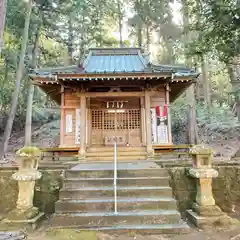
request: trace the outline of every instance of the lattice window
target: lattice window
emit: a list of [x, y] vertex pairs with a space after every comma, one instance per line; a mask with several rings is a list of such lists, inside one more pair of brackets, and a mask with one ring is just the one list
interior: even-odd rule
[[92, 129], [99, 130], [103, 130], [101, 129], [108, 130], [113, 130], [138, 129], [140, 128], [140, 110], [136, 109], [129, 109], [131, 110], [126, 110], [123, 112], [118, 112], [116, 111], [110, 112], [102, 110], [92, 110]]
[[114, 130], [115, 128], [115, 112], [104, 112], [104, 129], [107, 130]]
[[136, 109], [132, 109], [134, 110], [129, 110], [129, 129], [139, 129], [140, 127], [140, 110]]
[[117, 113], [116, 114], [116, 118], [117, 130], [121, 130], [128, 129], [128, 112], [119, 112]]
[[102, 129], [102, 120], [103, 116], [102, 112], [103, 114], [102, 110], [92, 110], [92, 129], [99, 130], [97, 129]]

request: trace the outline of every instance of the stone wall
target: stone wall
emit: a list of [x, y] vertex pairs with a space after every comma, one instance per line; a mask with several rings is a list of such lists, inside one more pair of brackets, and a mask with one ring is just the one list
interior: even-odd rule
[[[220, 166], [218, 167], [214, 167], [219, 173], [219, 177], [213, 180], [213, 194], [215, 198], [217, 205], [224, 211], [228, 213], [232, 213], [234, 211], [240, 211], [240, 166]], [[172, 167], [174, 168], [169, 168], [170, 180], [171, 187], [173, 188], [173, 192], [175, 197], [178, 201], [178, 207], [181, 212], [183, 217], [185, 217], [185, 213], [187, 209], [191, 208], [191, 207], [196, 195], [195, 180], [188, 175], [189, 167]]]
[[[59, 190], [62, 186], [62, 179], [61, 175], [62, 171], [60, 170], [54, 171], [56, 170], [48, 170], [46, 171], [41, 171], [43, 175], [41, 179], [37, 181], [35, 188], [34, 205], [38, 207], [42, 211], [46, 213], [54, 213], [54, 204], [58, 199], [59, 194]], [[0, 215], [5, 215], [9, 211], [15, 207], [17, 198], [18, 190], [17, 182], [11, 178], [12, 174], [16, 171], [12, 170], [0, 170], [0, 195], [1, 193], [0, 202]]]
[[[231, 212], [233, 209], [240, 212], [240, 166], [220, 166], [214, 168], [219, 171], [219, 177], [213, 180], [213, 191], [217, 205], [219, 205], [224, 212]], [[49, 214], [54, 212], [54, 203], [58, 200], [59, 192], [62, 186], [62, 174], [63, 170], [45, 170], [41, 171], [43, 175], [41, 179], [36, 182], [34, 204], [42, 211]], [[185, 211], [191, 207], [196, 195], [195, 180], [188, 175], [188, 167], [172, 167], [168, 168], [170, 176], [170, 182], [174, 195], [178, 201], [178, 205], [183, 217], [185, 216]], [[12, 174], [16, 171], [13, 170], [0, 170], [0, 215], [3, 215], [7, 212], [15, 207], [18, 191], [17, 182], [11, 179]]]

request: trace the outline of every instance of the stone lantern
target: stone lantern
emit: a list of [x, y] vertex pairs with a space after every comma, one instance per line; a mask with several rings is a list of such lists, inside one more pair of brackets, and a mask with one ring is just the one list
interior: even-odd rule
[[213, 151], [210, 147], [202, 144], [194, 146], [190, 150], [190, 155], [192, 156], [193, 164], [189, 171], [189, 175], [196, 179], [196, 185], [197, 191], [196, 198], [193, 204], [192, 209], [187, 211], [188, 218], [196, 225], [199, 227], [204, 227], [205, 225], [214, 224], [214, 222], [222, 223], [226, 223], [226, 219], [230, 218], [224, 213], [221, 210], [216, 204], [215, 206], [215, 200], [213, 196], [212, 189], [212, 179], [218, 177], [218, 172], [212, 168], [212, 155]]
[[36, 180], [40, 179], [42, 174], [37, 170], [41, 152], [38, 148], [34, 147], [24, 147], [17, 151], [18, 172], [14, 173], [12, 176], [13, 179], [18, 181], [18, 197], [15, 209], [10, 212], [7, 217], [4, 221], [4, 223], [11, 224], [18, 223], [18, 224], [22, 223], [26, 223], [35, 226], [37, 220], [39, 220], [44, 214], [39, 212], [38, 208], [33, 206], [33, 202], [35, 183]]

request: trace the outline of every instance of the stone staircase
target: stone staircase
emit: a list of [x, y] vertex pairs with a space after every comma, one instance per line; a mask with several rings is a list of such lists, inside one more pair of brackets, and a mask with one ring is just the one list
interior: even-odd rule
[[[124, 147], [118, 146], [117, 151], [117, 159], [120, 161], [124, 161], [141, 160], [145, 160], [147, 155], [146, 151], [146, 147]], [[86, 160], [89, 161], [113, 161], [114, 155], [114, 147], [112, 146], [108, 146], [102, 147], [91, 147], [87, 149], [86, 154]]]
[[159, 167], [156, 163], [118, 163], [117, 199], [118, 213], [114, 214], [114, 195], [113, 180], [114, 172], [112, 163], [101, 163], [95, 164], [91, 163], [85, 164], [82, 163], [77, 165], [70, 170], [65, 171], [64, 185], [60, 192], [60, 199], [56, 202], [55, 213], [51, 220], [51, 226], [56, 227], [73, 228], [93, 230], [100, 230], [116, 232], [132, 231], [140, 233], [165, 234], [187, 233], [190, 229], [188, 225], [184, 223], [177, 209], [176, 201], [172, 196], [172, 190], [169, 186], [169, 178], [167, 170]]

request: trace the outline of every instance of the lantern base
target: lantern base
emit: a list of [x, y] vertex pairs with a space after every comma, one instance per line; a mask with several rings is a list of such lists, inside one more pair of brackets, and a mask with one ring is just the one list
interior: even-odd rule
[[[25, 218], [21, 219], [14, 219], [13, 220], [13, 215], [10, 216], [12, 217], [10, 220], [8, 217], [2, 221], [2, 222], [0, 225], [0, 229], [5, 230], [14, 229], [18, 229], [35, 230], [37, 227], [39, 223], [43, 218], [45, 214], [41, 212], [40, 212], [32, 218], [30, 219]], [[18, 217], [20, 216], [19, 214]]]
[[194, 212], [200, 216], [207, 216], [205, 217], [210, 216], [210, 217], [212, 216], [216, 216], [225, 215], [224, 211], [223, 213], [222, 210], [216, 205], [210, 205], [202, 206], [196, 203], [194, 203], [192, 207]]
[[187, 216], [188, 220], [194, 224], [197, 227], [201, 229], [205, 229], [209, 227], [211, 228], [211, 227], [215, 228], [218, 227], [222, 228], [223, 227], [227, 227], [239, 224], [239, 223], [236, 219], [232, 219], [232, 218], [223, 213], [219, 215], [211, 216], [201, 216], [192, 210], [187, 210]]

